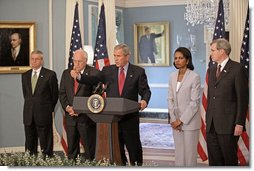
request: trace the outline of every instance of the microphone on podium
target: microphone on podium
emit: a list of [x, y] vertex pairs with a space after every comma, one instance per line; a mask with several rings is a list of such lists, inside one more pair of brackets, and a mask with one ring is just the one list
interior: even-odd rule
[[99, 82], [96, 87], [94, 91], [93, 90], [93, 94], [100, 94], [100, 92], [102, 88], [102, 82]]

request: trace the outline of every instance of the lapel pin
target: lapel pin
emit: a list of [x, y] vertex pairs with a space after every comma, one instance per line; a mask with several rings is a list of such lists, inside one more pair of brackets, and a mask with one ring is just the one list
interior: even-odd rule
[[133, 77], [133, 75], [130, 75], [130, 77]]
[[43, 75], [39, 76], [42, 78], [43, 78]]
[[228, 71], [224, 70], [222, 70], [226, 73]]

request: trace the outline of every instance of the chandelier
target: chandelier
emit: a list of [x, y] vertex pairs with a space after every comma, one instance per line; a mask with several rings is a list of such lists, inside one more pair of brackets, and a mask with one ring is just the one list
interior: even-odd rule
[[[190, 25], [189, 24], [193, 26], [200, 24], [206, 25], [209, 28], [213, 28], [215, 25], [215, 20], [216, 22], [218, 8], [219, 0], [186, 0], [186, 11], [184, 14], [184, 18], [187, 22], [187, 25]], [[224, 16], [225, 24], [227, 25], [229, 21], [229, 0], [225, 0], [223, 1], [224, 7]]]

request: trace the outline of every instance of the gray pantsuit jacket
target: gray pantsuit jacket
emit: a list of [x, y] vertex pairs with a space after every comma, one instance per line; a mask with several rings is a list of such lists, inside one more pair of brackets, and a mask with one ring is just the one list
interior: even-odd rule
[[170, 116], [170, 123], [178, 119], [179, 119], [183, 122], [182, 127], [182, 131], [173, 130], [173, 134], [175, 145], [175, 161], [176, 159], [175, 166], [196, 166], [197, 160], [197, 145], [199, 137], [199, 130], [201, 126], [201, 119], [199, 110], [200, 104], [200, 76], [191, 70], [187, 69], [177, 91], [177, 83], [178, 71], [171, 74], [169, 83], [168, 102], [168, 108]]
[[193, 130], [200, 129], [201, 123], [200, 115], [199, 111], [200, 101], [200, 76], [194, 72], [188, 69], [187, 69], [179, 88], [176, 92], [177, 84], [178, 71], [172, 73], [170, 77], [169, 88], [168, 100], [170, 117], [171, 118], [170, 122], [174, 122], [177, 118], [181, 120], [183, 123], [182, 129], [185, 130]]

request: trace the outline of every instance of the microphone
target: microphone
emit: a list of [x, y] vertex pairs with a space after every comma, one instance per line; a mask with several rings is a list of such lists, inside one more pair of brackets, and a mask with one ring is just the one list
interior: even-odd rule
[[102, 86], [102, 90], [101, 94], [103, 94], [107, 89], [110, 83], [111, 82], [107, 82], [107, 83], [103, 85], [105, 86]]
[[106, 82], [108, 83], [104, 84], [104, 89], [103, 87], [104, 91], [106, 91], [110, 84], [110, 82]]
[[102, 88], [102, 82], [99, 82], [96, 87], [94, 91], [92, 92], [95, 94], [101, 94], [99, 93], [101, 86]]

